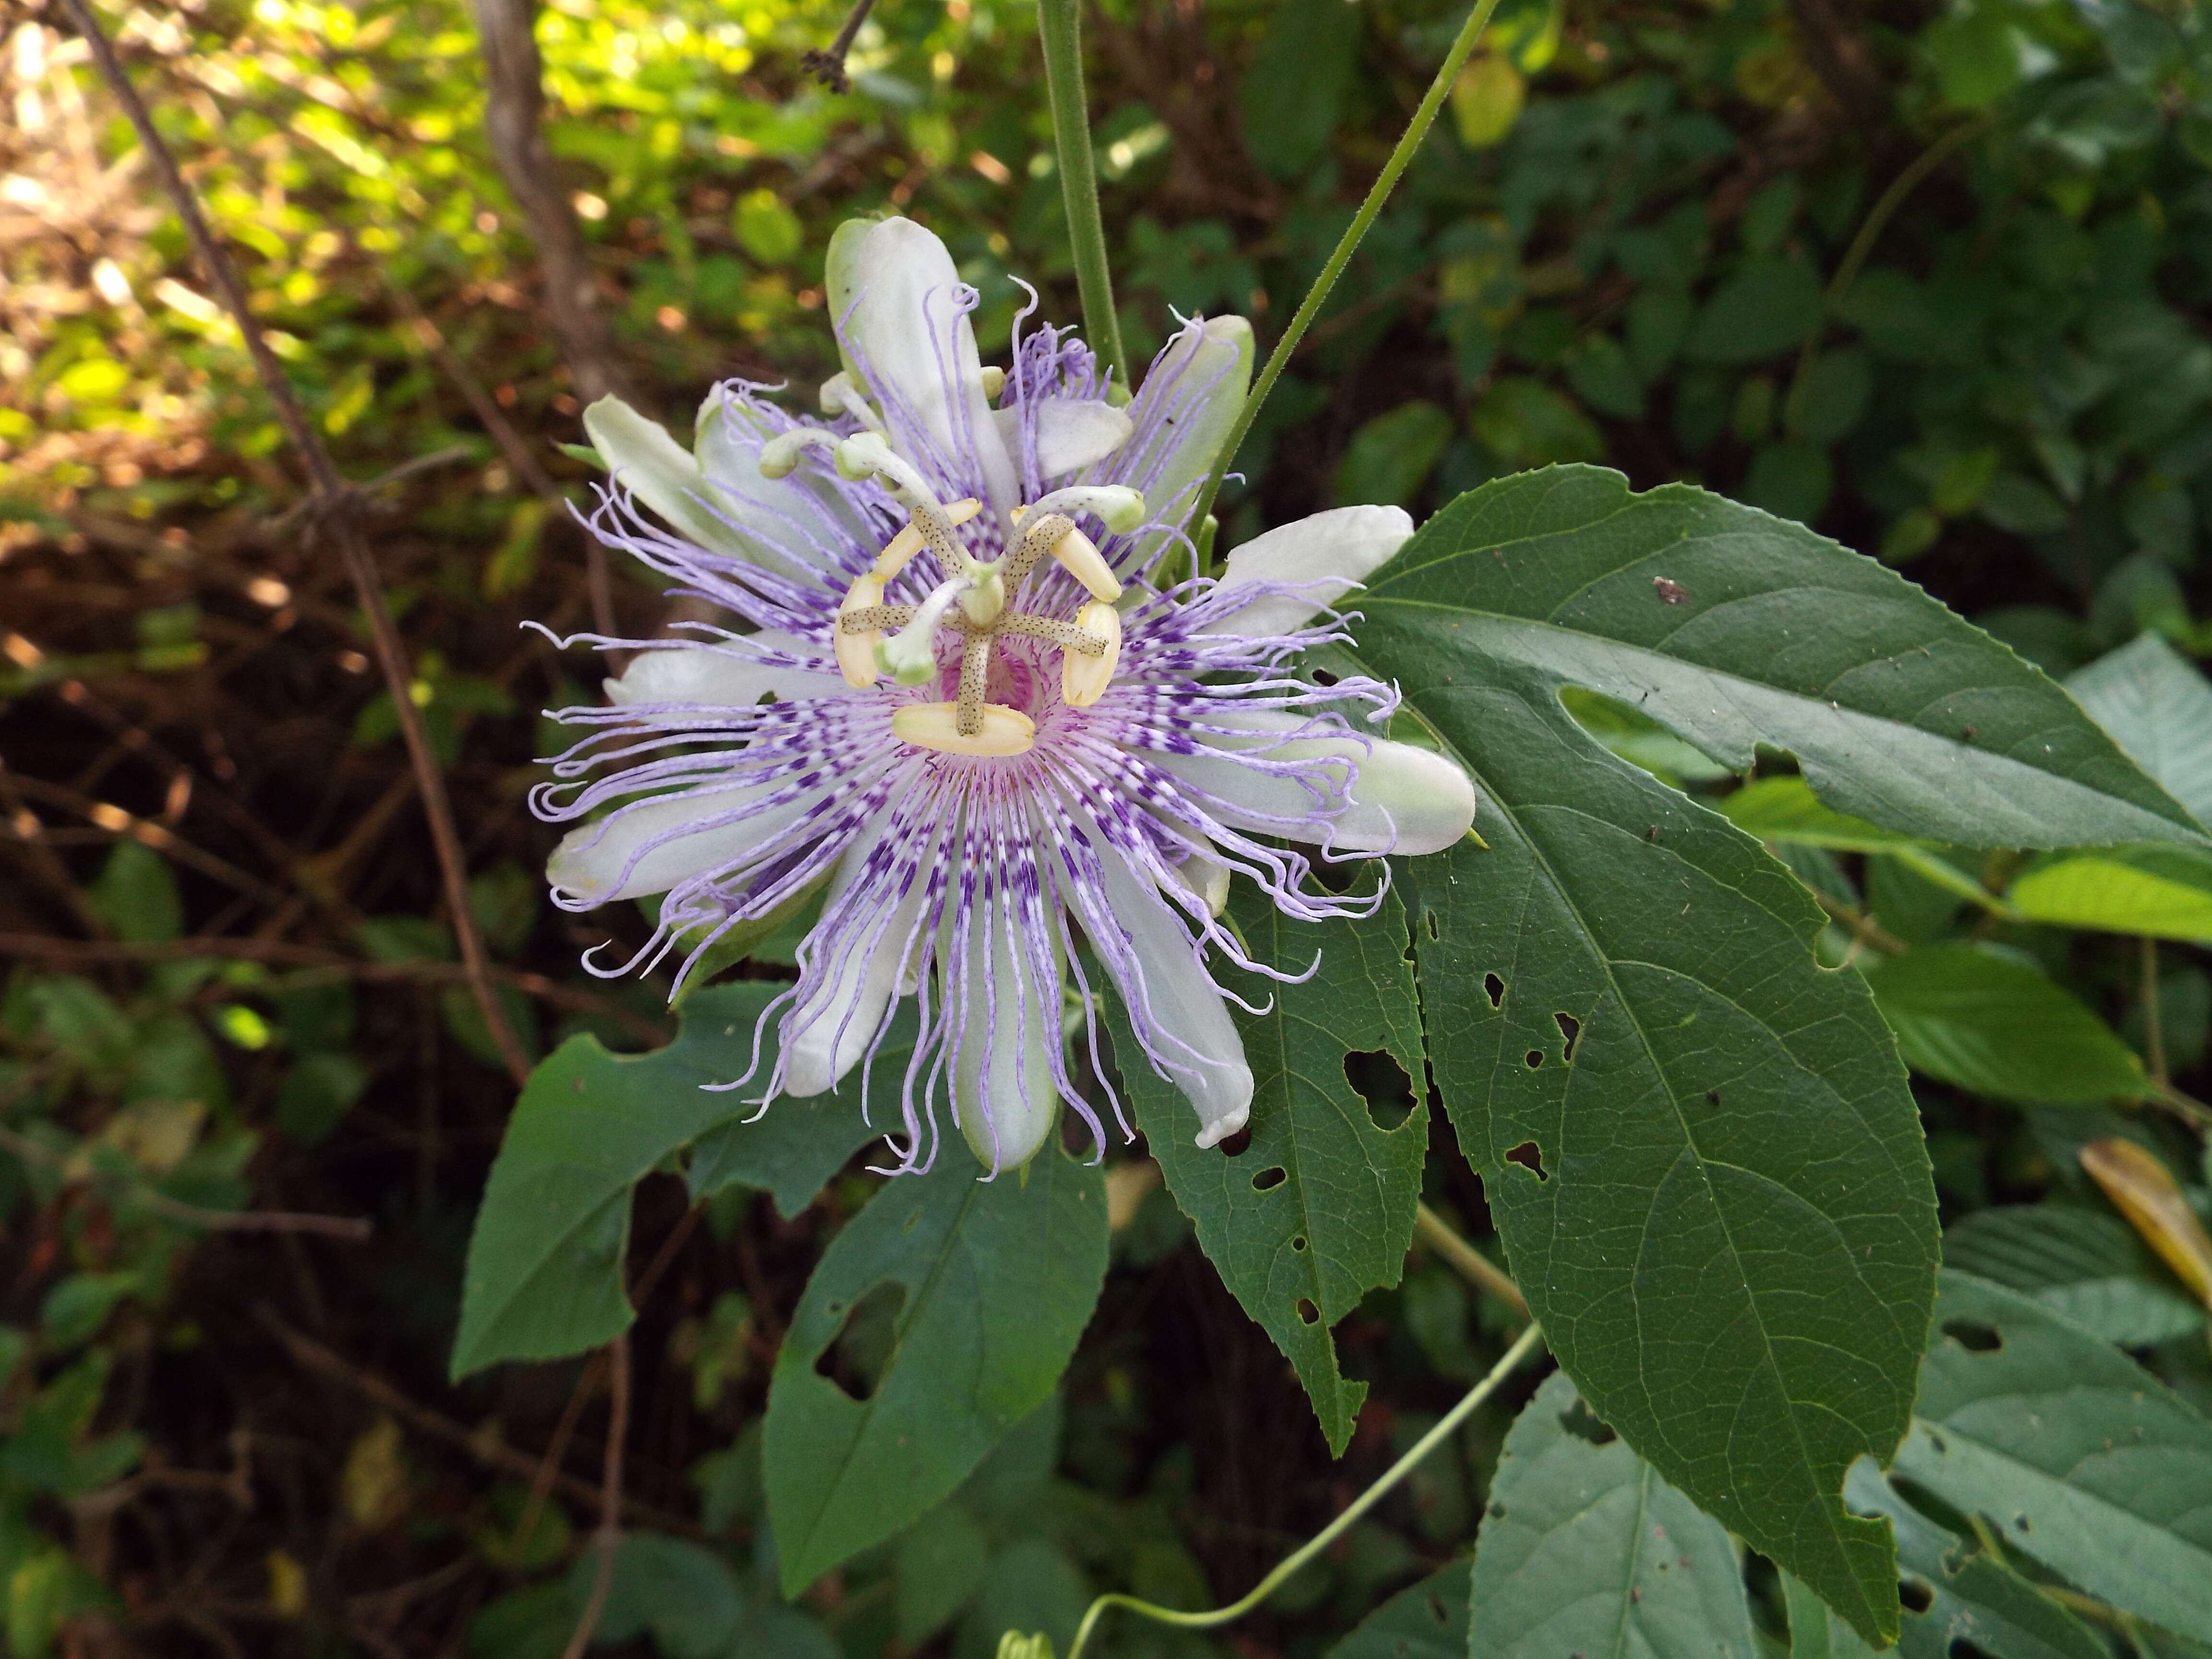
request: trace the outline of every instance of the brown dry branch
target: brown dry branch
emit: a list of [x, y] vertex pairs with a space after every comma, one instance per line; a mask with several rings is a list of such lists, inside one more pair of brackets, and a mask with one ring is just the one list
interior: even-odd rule
[[[271, 939], [210, 936], [145, 944], [76, 940], [37, 934], [0, 933], [0, 956], [14, 955], [60, 963], [147, 963], [204, 957], [251, 961], [270, 966], [289, 967], [361, 981], [441, 984], [470, 983], [471, 975], [466, 965], [431, 960], [394, 962], [367, 961], [334, 951]], [[643, 1017], [614, 1000], [555, 981], [539, 974], [489, 964], [489, 977], [554, 1006], [612, 1019], [640, 1039], [659, 1046], [672, 1035], [666, 1026]]]
[[483, 1018], [519, 1085], [528, 1076], [529, 1060], [497, 1000], [483, 940], [470, 908], [465, 864], [449, 800], [420, 713], [409, 692], [414, 678], [357, 517], [357, 492], [346, 483], [301, 409], [251, 309], [234, 270], [213, 234], [143, 102], [86, 0], [62, 1], [132, 126], [184, 226], [206, 275], [222, 296], [293, 447], [307, 470], [318, 506], [313, 525], [335, 540], [368, 621], [376, 656], [416, 779], [443, 878], [450, 919]]
[[[283, 1212], [234, 1212], [216, 1210], [178, 1200], [151, 1188], [142, 1188], [134, 1196], [149, 1210], [185, 1224], [217, 1231], [252, 1231], [309, 1233], [359, 1242], [370, 1237], [374, 1224], [367, 1219]], [[65, 1171], [70, 1160], [37, 1140], [0, 1124], [0, 1147], [19, 1160]]]
[[[429, 1438], [459, 1449], [481, 1463], [522, 1480], [533, 1479], [539, 1467], [539, 1459], [509, 1445], [488, 1430], [473, 1430], [413, 1400], [395, 1386], [295, 1329], [264, 1304], [255, 1310], [258, 1320], [299, 1365], [339, 1382]], [[619, 1513], [641, 1527], [695, 1539], [704, 1539], [704, 1529], [692, 1519], [617, 1492]], [[605, 1498], [605, 1487], [563, 1472], [554, 1475], [554, 1489], [574, 1501], [598, 1504]]]
[[611, 393], [635, 404], [646, 402], [619, 358], [599, 305], [597, 282], [581, 228], [543, 136], [542, 64], [535, 40], [537, 0], [471, 0], [487, 76], [486, 132], [494, 159], [522, 212], [541, 259], [544, 310], [580, 398], [587, 403]]
[[617, 1335], [606, 1346], [610, 1378], [610, 1419], [604, 1459], [600, 1522], [594, 1538], [599, 1554], [589, 1597], [562, 1659], [581, 1659], [600, 1621], [611, 1586], [615, 1558], [619, 1547], [623, 1498], [623, 1449], [628, 1431], [630, 1371], [628, 1335]]

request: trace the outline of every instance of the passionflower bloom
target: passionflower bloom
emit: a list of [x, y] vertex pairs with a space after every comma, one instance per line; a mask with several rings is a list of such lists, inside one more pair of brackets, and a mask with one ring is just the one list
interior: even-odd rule
[[1287, 915], [1312, 920], [1370, 912], [1381, 883], [1323, 890], [1310, 861], [1438, 850], [1468, 832], [1476, 800], [1464, 773], [1435, 753], [1373, 734], [1398, 702], [1394, 688], [1364, 678], [1316, 684], [1294, 672], [1302, 651], [1347, 636], [1329, 609], [1404, 542], [1413, 526], [1397, 508], [1348, 507], [1272, 531], [1235, 550], [1219, 579], [1194, 578], [1186, 520], [1249, 383], [1252, 336], [1239, 318], [1189, 322], [1160, 353], [1133, 400], [1119, 393], [1079, 340], [1019, 318], [1009, 368], [982, 367], [968, 318], [977, 300], [933, 234], [899, 218], [847, 224], [832, 242], [826, 290], [844, 369], [820, 389], [820, 419], [792, 416], [743, 381], [719, 386], [701, 409], [692, 449], [611, 398], [591, 407], [585, 425], [611, 477], [588, 526], [730, 620], [678, 623], [678, 638], [586, 642], [635, 653], [599, 707], [560, 710], [558, 720], [591, 728], [532, 796], [541, 817], [574, 823], [548, 868], [556, 902], [572, 910], [662, 893], [657, 932], [627, 969], [683, 953], [684, 974], [721, 938], [820, 890], [820, 916], [798, 950], [799, 978], [763, 1014], [777, 1036], [762, 1099], [819, 1094], [877, 1056], [904, 1000], [916, 1005], [893, 1149], [902, 1170], [933, 1163], [941, 1103], [993, 1173], [1027, 1162], [1066, 1103], [1103, 1148], [1103, 1125], [1070, 1073], [1067, 1037], [1079, 1033], [1095, 1060], [1100, 974], [1113, 982], [1147, 1062], [1188, 1097], [1206, 1147], [1244, 1126], [1255, 1086], [1212, 962], [1274, 976], [1220, 921], [1232, 876], [1249, 878]]

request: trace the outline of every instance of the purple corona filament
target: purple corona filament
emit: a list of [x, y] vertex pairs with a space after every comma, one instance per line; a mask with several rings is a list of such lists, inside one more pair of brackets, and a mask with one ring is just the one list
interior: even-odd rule
[[[760, 1106], [873, 1073], [900, 1007], [914, 1005], [892, 1167], [927, 1170], [936, 1158], [941, 1105], [992, 1172], [1028, 1161], [1064, 1103], [1103, 1151], [1106, 1127], [1070, 1068], [1068, 1036], [1097, 1061], [1097, 1010], [1111, 981], [1146, 1062], [1190, 1097], [1209, 1146], [1245, 1123], [1252, 1083], [1215, 963], [1278, 980], [1302, 975], [1250, 957], [1219, 915], [1229, 878], [1249, 879], [1285, 915], [1310, 921], [1371, 914], [1388, 875], [1339, 895], [1313, 882], [1314, 863], [1449, 845], [1474, 813], [1473, 793], [1451, 763], [1380, 736], [1397, 693], [1369, 678], [1315, 684], [1296, 672], [1303, 652], [1345, 639], [1346, 617], [1328, 608], [1411, 531], [1395, 509], [1356, 508], [1285, 527], [1282, 580], [1240, 569], [1158, 585], [1192, 565], [1188, 522], [1201, 480], [1250, 374], [1249, 331], [1193, 321], [1156, 357], [1136, 398], [1117, 409], [1091, 350], [1067, 333], [1041, 325], [1019, 337], [1003, 377], [977, 369], [967, 317], [976, 303], [926, 231], [891, 220], [863, 234], [858, 284], [835, 319], [849, 373], [823, 389], [829, 419], [795, 418], [742, 380], [719, 386], [702, 412], [697, 459], [618, 405], [586, 417], [612, 477], [584, 521], [592, 534], [726, 615], [658, 640], [580, 639], [636, 654], [602, 706], [556, 711], [585, 732], [531, 795], [541, 818], [574, 825], [550, 866], [556, 903], [579, 912], [614, 899], [665, 893], [653, 938], [612, 975], [677, 960], [679, 986], [722, 935], [820, 887], [821, 915], [798, 950], [799, 976], [763, 1013], [750, 1072]], [[1116, 531], [1107, 496], [1049, 504], [1094, 544], [1121, 592], [1110, 681], [1084, 707], [1062, 685], [1097, 656], [1097, 591], [1050, 556], [1008, 581], [1028, 505], [1077, 485], [1140, 493], [1142, 522]], [[883, 582], [874, 618], [921, 631], [921, 684], [840, 673], [840, 614], [908, 522], [921, 526], [930, 509], [979, 502], [949, 559], [927, 544]], [[932, 705], [973, 725], [979, 702], [991, 734], [1030, 726], [1019, 752], [955, 753], [908, 736]], [[882, 470], [852, 477], [854, 457], [889, 450]], [[988, 674], [962, 682], [965, 653], [983, 649]], [[934, 592], [948, 622], [913, 622]], [[1129, 1121], [1109, 1090], [1104, 1106], [1126, 1137]]]

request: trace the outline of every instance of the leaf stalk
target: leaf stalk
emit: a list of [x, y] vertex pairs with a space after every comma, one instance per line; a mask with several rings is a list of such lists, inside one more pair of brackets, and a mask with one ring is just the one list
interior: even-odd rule
[[1125, 1594], [1111, 1593], [1097, 1597], [1088, 1608], [1068, 1652], [1066, 1659], [1079, 1659], [1101, 1617], [1112, 1607], [1124, 1607], [1154, 1621], [1184, 1629], [1207, 1629], [1230, 1623], [1249, 1613], [1323, 1551], [1459, 1429], [1470, 1415], [1498, 1389], [1541, 1341], [1540, 1327], [1532, 1323], [1516, 1340], [1493, 1369], [1380, 1478], [1322, 1531], [1277, 1565], [1245, 1596], [1224, 1607], [1198, 1613], [1167, 1608]]
[[[1237, 452], [1293, 352], [1409, 165], [1492, 16], [1498, 0], [1478, 0], [1383, 167], [1267, 359], [1202, 489], [1190, 521], [1202, 526], [1213, 504]], [[1043, 11], [1048, 15], [1056, 0], [1043, 0]]]

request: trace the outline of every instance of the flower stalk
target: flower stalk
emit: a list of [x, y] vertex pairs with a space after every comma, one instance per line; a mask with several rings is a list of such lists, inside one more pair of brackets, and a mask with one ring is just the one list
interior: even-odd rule
[[1131, 374], [1114, 302], [1087, 113], [1080, 34], [1080, 0], [1039, 0], [1039, 25], [1060, 175], [1086, 334], [1092, 347], [1112, 370], [1113, 383], [1125, 394], [1132, 388]]
[[[1190, 523], [1203, 526], [1239, 447], [1285, 367], [1412, 160], [1494, 12], [1498, 0], [1478, 0], [1382, 171], [1270, 355], [1200, 494]], [[1049, 14], [1054, 0], [1045, 0], [1043, 10]]]

